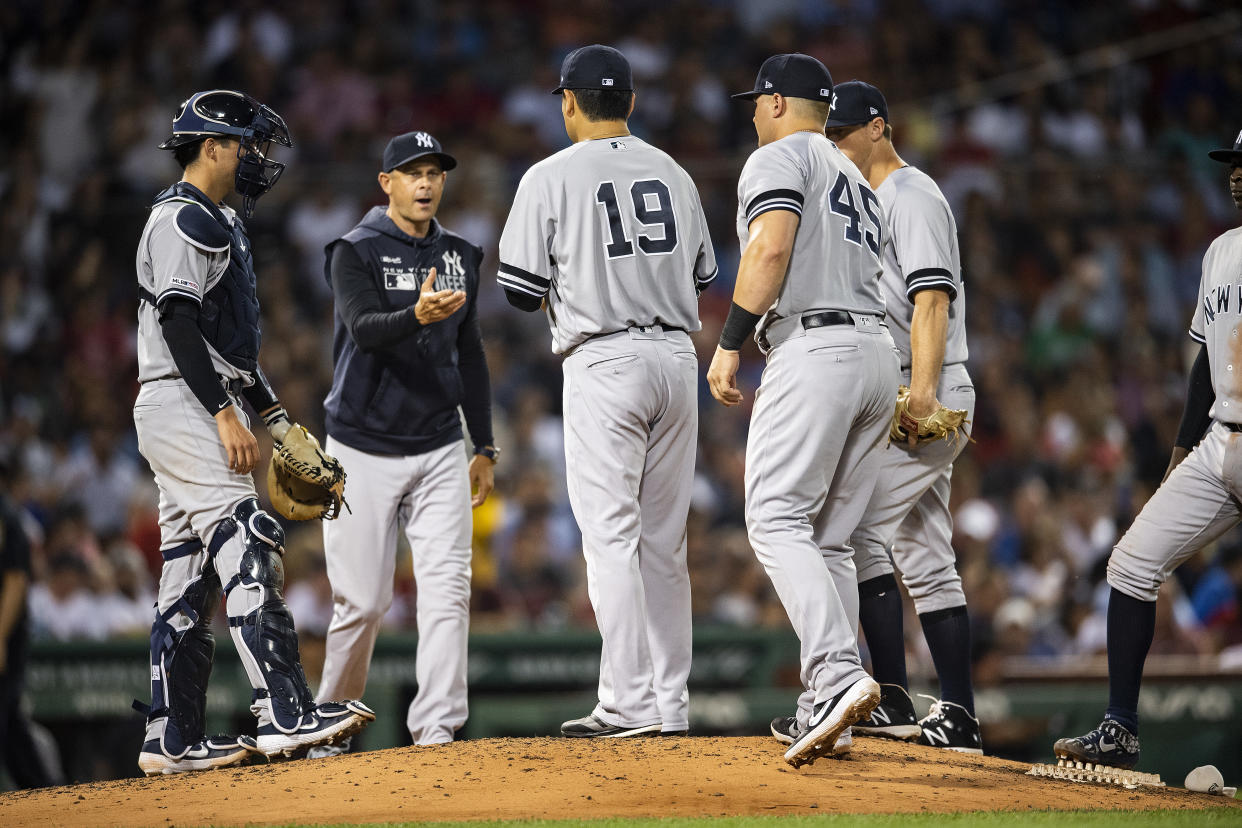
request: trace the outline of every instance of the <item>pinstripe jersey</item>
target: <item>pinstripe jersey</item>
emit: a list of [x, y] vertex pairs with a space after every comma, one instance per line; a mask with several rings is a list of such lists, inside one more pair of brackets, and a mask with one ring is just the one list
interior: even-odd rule
[[[136, 264], [138, 284], [156, 297], [156, 304], [139, 301], [137, 351], [140, 383], [167, 377], [180, 376], [160, 326], [158, 306], [165, 299], [174, 296], [187, 298], [201, 305], [204, 297], [222, 278], [230, 262], [230, 245], [226, 242], [218, 248], [187, 236], [175, 220], [181, 210], [205, 210], [200, 204], [188, 198], [169, 198], [153, 206], [137, 249]], [[230, 379], [245, 379], [249, 385], [250, 374], [231, 364], [220, 355], [210, 342], [205, 342], [216, 373]], [[235, 219], [236, 212], [226, 205], [218, 205], [231, 224]]]
[[885, 210], [889, 232], [883, 255], [884, 274], [881, 281], [887, 306], [890, 332], [901, 355], [901, 366], [905, 368], [911, 365], [910, 329], [915, 294], [922, 290], [932, 288], [946, 291], [951, 299], [943, 365], [966, 362], [968, 356], [965, 326], [965, 289], [962, 279], [956, 223], [948, 203], [932, 178], [915, 167], [905, 166], [891, 173], [875, 191]]
[[717, 266], [698, 192], [690, 176], [666, 153], [633, 136], [580, 141], [531, 167], [521, 180], [500, 240], [498, 283], [504, 288], [546, 300], [555, 353], [566, 353], [591, 336], [654, 324], [699, 331], [696, 290], [701, 291], [716, 275]]
[[880, 255], [884, 239], [884, 225], [879, 201], [855, 165], [821, 133], [800, 131], [758, 148], [748, 159], [739, 178], [737, 230], [743, 252], [749, 242], [751, 222], [770, 210], [788, 210], [801, 216], [786, 275], [775, 303], [758, 326], [761, 334], [773, 321], [814, 311], [835, 309], [880, 315], [885, 312], [880, 287]]

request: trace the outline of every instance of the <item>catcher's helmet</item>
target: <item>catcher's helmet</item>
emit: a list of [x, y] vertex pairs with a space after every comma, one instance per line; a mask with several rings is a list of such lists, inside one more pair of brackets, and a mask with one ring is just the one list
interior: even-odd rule
[[243, 196], [245, 217], [250, 217], [258, 197], [270, 190], [286, 166], [267, 157], [272, 142], [292, 147], [286, 122], [274, 110], [242, 92], [231, 90], [210, 90], [196, 93], [181, 104], [174, 118], [171, 136], [159, 145], [159, 149], [171, 149], [213, 135], [236, 136], [239, 140], [238, 153], [240, 160], [236, 175], [235, 189]]

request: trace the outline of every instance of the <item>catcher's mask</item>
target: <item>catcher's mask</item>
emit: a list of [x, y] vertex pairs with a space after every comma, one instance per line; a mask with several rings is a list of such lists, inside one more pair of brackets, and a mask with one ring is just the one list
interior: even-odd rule
[[250, 218], [258, 198], [273, 187], [286, 166], [267, 157], [273, 142], [292, 148], [292, 144], [286, 123], [274, 110], [242, 92], [231, 90], [211, 90], [196, 93], [181, 104], [173, 120], [172, 135], [159, 145], [159, 149], [170, 149], [213, 135], [236, 136], [239, 141], [238, 153], [239, 161], [235, 181], [235, 189], [243, 198], [243, 216]]

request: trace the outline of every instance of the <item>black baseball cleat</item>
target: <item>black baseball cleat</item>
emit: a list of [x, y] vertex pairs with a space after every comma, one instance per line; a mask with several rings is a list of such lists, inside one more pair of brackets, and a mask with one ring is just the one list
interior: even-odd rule
[[869, 716], [880, 701], [881, 693], [880, 686], [869, 676], [865, 676], [828, 701], [816, 706], [808, 722], [808, 729], [794, 741], [784, 755], [785, 760], [795, 768], [838, 752], [838, 741], [850, 726]]
[[267, 715], [258, 725], [256, 742], [259, 750], [271, 760], [304, 757], [312, 748], [343, 743], [375, 720], [375, 713], [359, 700], [347, 700], [343, 702], [327, 702], [318, 704], [303, 716], [294, 729], [282, 729]]
[[1140, 755], [1139, 739], [1120, 723], [1112, 719], [1105, 718], [1097, 728], [1083, 736], [1058, 739], [1054, 745], [1054, 753], [1058, 759], [1066, 759], [1124, 769], [1133, 769], [1138, 762]]
[[970, 754], [983, 754], [980, 726], [978, 721], [962, 705], [932, 698], [933, 703], [927, 716], [920, 720], [921, 734], [918, 738], [918, 744]]
[[658, 723], [637, 727], [610, 725], [593, 714], [584, 717], [564, 722], [560, 730], [562, 736], [578, 738], [589, 738], [593, 737], [616, 738], [639, 736], [658, 735], [662, 725]]
[[772, 720], [770, 724], [770, 731], [773, 737], [779, 742], [786, 745], [791, 745], [801, 735], [801, 731], [797, 724], [796, 717], [784, 716], [786, 717], [777, 717]]
[[904, 688], [894, 684], [880, 684], [881, 692], [881, 701], [869, 717], [854, 725], [854, 730], [860, 735], [908, 741], [917, 740], [922, 733], [912, 701]]
[[235, 766], [261, 759], [262, 755], [254, 739], [248, 736], [217, 735], [192, 745], [179, 757], [170, 756], [164, 752], [159, 738], [148, 740], [141, 749], [138, 761], [141, 770], [148, 776], [199, 771]]

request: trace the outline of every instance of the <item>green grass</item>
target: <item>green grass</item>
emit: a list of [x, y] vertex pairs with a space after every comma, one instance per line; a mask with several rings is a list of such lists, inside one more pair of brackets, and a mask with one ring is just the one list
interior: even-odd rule
[[[1205, 811], [1094, 812], [1090, 811], [996, 812], [948, 814], [875, 815], [831, 814], [815, 816], [745, 816], [710, 818], [655, 818], [580, 820], [529, 820], [454, 822], [414, 822], [370, 824], [350, 828], [549, 828], [568, 828], [573, 825], [591, 828], [842, 828], [846, 826], [865, 828], [1006, 828], [1012, 826], [1033, 826], [1037, 828], [1174, 828], [1200, 828], [1204, 826], [1242, 826], [1242, 811], [1234, 809], [1214, 809]], [[344, 826], [326, 826], [323, 828], [344, 828]]]

